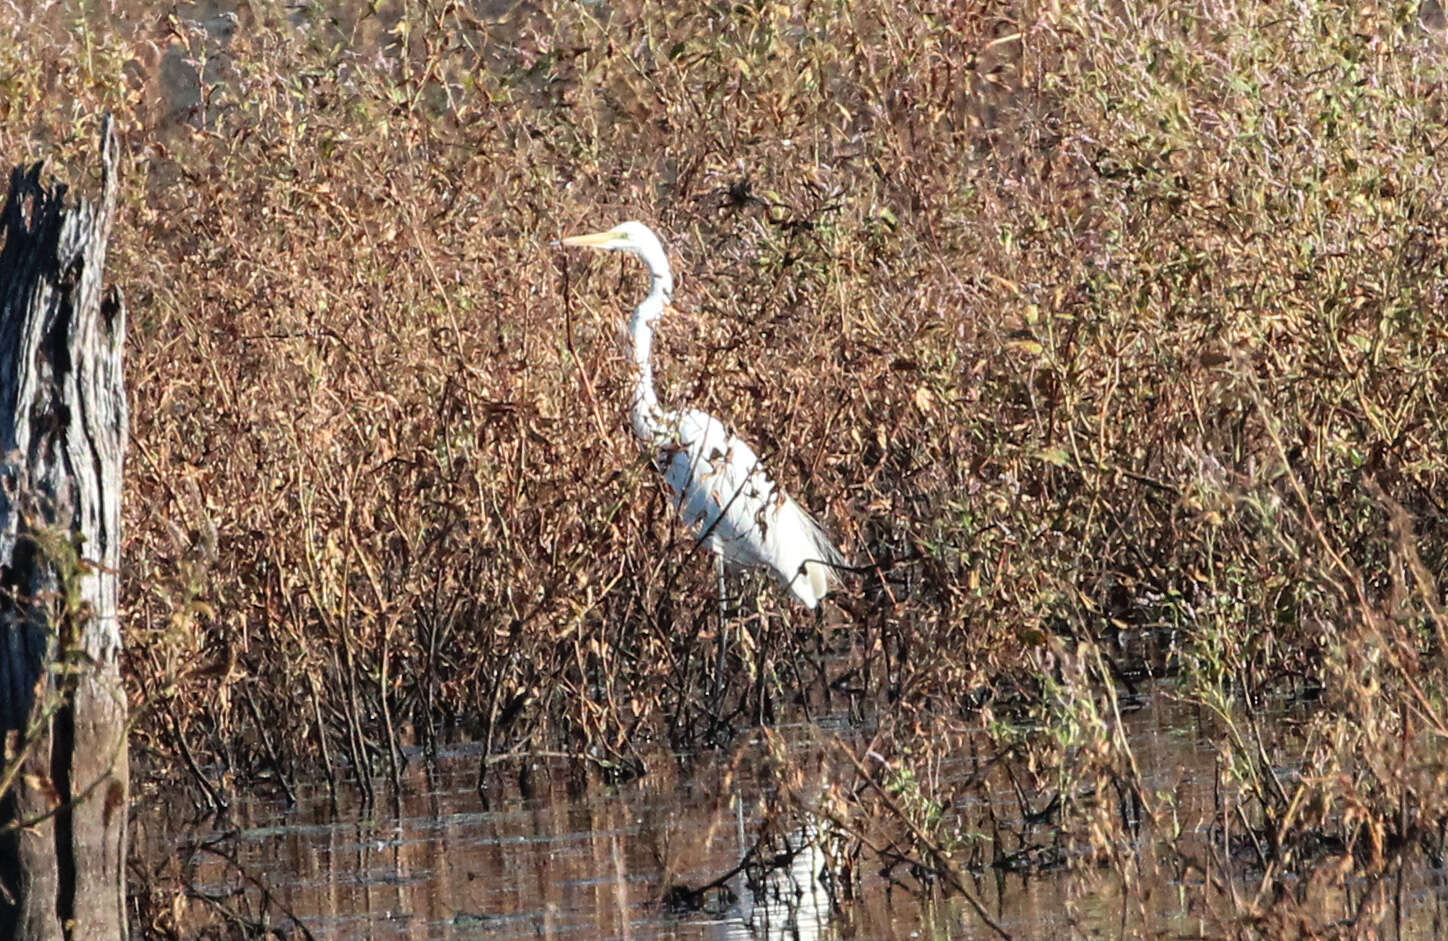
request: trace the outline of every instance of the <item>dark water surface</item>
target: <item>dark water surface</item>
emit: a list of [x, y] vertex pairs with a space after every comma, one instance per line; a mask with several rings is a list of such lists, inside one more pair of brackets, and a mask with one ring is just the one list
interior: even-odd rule
[[[740, 877], [707, 896], [702, 909], [664, 904], [674, 886], [705, 886], [734, 868], [758, 831], [766, 804], [757, 772], [770, 753], [762, 733], [731, 748], [685, 761], [658, 755], [640, 780], [612, 787], [547, 761], [496, 775], [480, 795], [476, 751], [462, 746], [443, 754], [432, 776], [415, 759], [397, 805], [384, 798], [375, 809], [331, 804], [324, 784], [304, 792], [290, 809], [282, 800], [252, 799], [234, 805], [227, 821], [187, 828], [179, 814], [161, 809], [136, 814], [137, 844], [145, 858], [180, 853], [191, 894], [181, 921], [214, 922], [221, 911], [233, 911], [301, 936], [297, 923], [317, 938], [981, 938], [997, 936], [959, 899], [922, 898], [878, 876], [879, 860], [862, 857], [859, 898], [835, 910], [816, 874], [825, 867], [819, 838], [800, 823], [786, 834], [794, 854], [750, 886]], [[1181, 886], [1135, 887], [1129, 898], [1104, 875], [1083, 888], [1078, 876], [1005, 874], [988, 868], [971, 885], [999, 923], [1017, 937], [1101, 936], [1202, 936], [1207, 928], [1187, 911]], [[1163, 697], [1123, 717], [1149, 788], [1173, 790], [1182, 820], [1198, 819], [1211, 795], [1215, 757], [1195, 732], [1195, 714]], [[837, 742], [852, 735], [846, 725], [787, 726], [771, 733], [811, 775], [846, 779]], [[989, 797], [1019, 816], [1014, 794]]]

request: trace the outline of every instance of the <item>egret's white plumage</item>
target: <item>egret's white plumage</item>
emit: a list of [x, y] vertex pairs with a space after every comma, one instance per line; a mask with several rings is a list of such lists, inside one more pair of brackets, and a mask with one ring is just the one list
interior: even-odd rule
[[667, 257], [656, 235], [643, 223], [629, 221], [607, 231], [562, 239], [560, 244], [630, 252], [642, 260], [651, 274], [650, 292], [634, 311], [629, 327], [636, 373], [631, 411], [632, 431], [653, 453], [681, 516], [702, 542], [732, 566], [769, 568], [800, 602], [813, 609], [837, 581], [836, 571], [845, 561], [818, 523], [770, 478], [754, 450], [711, 415], [692, 409], [671, 410], [660, 407], [654, 386], [651, 353], [654, 328], [670, 299], [674, 284]]

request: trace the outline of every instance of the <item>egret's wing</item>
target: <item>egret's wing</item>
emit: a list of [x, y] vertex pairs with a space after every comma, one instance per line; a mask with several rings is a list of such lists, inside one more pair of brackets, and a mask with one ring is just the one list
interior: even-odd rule
[[670, 434], [660, 447], [659, 465], [683, 519], [700, 539], [735, 565], [766, 564], [759, 550], [764, 544], [763, 532], [752, 521], [774, 488], [760, 467], [758, 457], [747, 443], [728, 432], [720, 421], [704, 413], [691, 410], [667, 414], [663, 424]]
[[689, 409], [664, 415], [658, 462], [684, 521], [709, 547], [735, 565], [771, 567], [782, 582], [806, 605], [813, 608], [834, 582], [834, 568], [844, 560], [817, 522], [780, 488], [766, 472], [754, 450], [739, 437], [730, 433], [717, 418]]

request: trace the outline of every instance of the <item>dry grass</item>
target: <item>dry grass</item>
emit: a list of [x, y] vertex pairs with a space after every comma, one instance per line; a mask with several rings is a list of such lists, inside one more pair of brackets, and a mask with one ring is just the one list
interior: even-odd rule
[[[1161, 822], [1171, 809], [1138, 778], [1099, 642], [1142, 633], [1170, 644], [1156, 666], [1210, 719], [1233, 816], [1255, 836], [1254, 889], [1231, 891], [1244, 866], [1176, 861], [1207, 888], [1193, 903], [1239, 934], [1312, 935], [1373, 923], [1384, 900], [1369, 891], [1348, 912], [1310, 897], [1329, 864], [1382, 880], [1406, 860], [1440, 857], [1445, 823], [1442, 570], [1445, 562], [1445, 344], [1444, 43], [1407, 4], [1126, 4], [1119, 14], [1004, 2], [968, 12], [885, 3], [713, 5], [689, 12], [542, 2], [490, 16], [456, 3], [336, 11], [247, 4], [236, 27], [208, 34], [183, 16], [73, 20], [60, 8], [1, 17], [0, 153], [82, 173], [102, 109], [117, 112], [134, 159], [110, 268], [134, 309], [127, 599], [130, 679], [148, 717], [135, 742], [160, 774], [186, 755], [245, 781], [271, 770], [284, 782], [324, 760], [370, 782], [404, 744], [477, 736], [496, 754], [546, 750], [593, 755], [611, 774], [633, 774], [646, 743], [693, 744], [761, 715], [848, 667], [850, 695], [871, 714], [917, 811], [853, 788], [831, 812], [844, 827], [893, 821], [901, 852], [950, 858], [951, 806], [985, 779], [943, 780], [925, 771], [981, 725], [1039, 807], [1059, 800], [1051, 841], [1069, 858], [1131, 867], [1133, 814]], [[766, 590], [767, 627], [736, 672], [723, 725], [708, 710], [711, 569], [678, 529], [623, 426], [626, 372], [615, 327], [641, 286], [632, 266], [558, 255], [549, 240], [632, 216], [669, 234], [682, 282], [659, 349], [665, 397], [715, 411], [744, 433], [867, 570], [829, 620], [828, 640]], [[1291, 723], [1261, 705], [1285, 695], [1305, 711]]]

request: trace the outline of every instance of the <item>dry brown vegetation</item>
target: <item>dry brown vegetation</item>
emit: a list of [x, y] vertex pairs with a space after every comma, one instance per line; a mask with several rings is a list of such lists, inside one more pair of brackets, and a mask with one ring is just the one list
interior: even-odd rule
[[[142, 717], [132, 745], [158, 777], [188, 774], [217, 800], [265, 773], [281, 785], [324, 768], [371, 787], [407, 744], [481, 738], [491, 754], [572, 753], [617, 777], [642, 772], [651, 747], [700, 745], [828, 692], [879, 728], [859, 779], [798, 804], [851, 840], [962, 890], [983, 866], [1063, 865], [1142, 881], [1142, 823], [1166, 847], [1150, 854], [1210, 935], [1323, 936], [1378, 930], [1402, 870], [1440, 862], [1448, 810], [1442, 572], [1448, 547], [1445, 284], [1445, 39], [1416, 3], [1129, 3], [1110, 13], [1051, 3], [587, 5], [542, 0], [520, 4], [241, 5], [234, 24], [195, 9], [77, 18], [59, 6], [0, 15], [0, 156], [82, 173], [102, 111], [116, 113], [133, 155], [110, 275], [129, 294], [134, 428], [125, 577], [130, 679]], [[629, 263], [558, 255], [549, 240], [633, 216], [668, 235], [682, 279], [659, 349], [664, 397], [716, 412], [752, 440], [785, 484], [824, 518], [862, 570], [821, 625], [762, 590], [754, 643], [739, 652], [721, 717], [711, 709], [712, 570], [679, 529], [624, 424], [626, 370], [615, 328], [641, 287]], [[1155, 693], [1196, 705], [1218, 753], [1218, 803], [1199, 820], [1177, 817], [1171, 793], [1143, 780], [1121, 726], [1121, 696], [1147, 667], [1170, 678]], [[968, 795], [1004, 785], [1024, 794], [1020, 820], [976, 820], [960, 808]], [[996, 756], [973, 774], [933, 773], [965, 751]], [[1156, 651], [1141, 663], [1119, 657], [1113, 643], [1147, 638]]]

